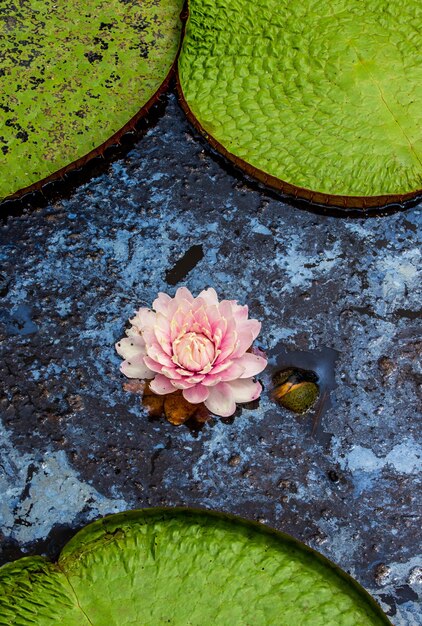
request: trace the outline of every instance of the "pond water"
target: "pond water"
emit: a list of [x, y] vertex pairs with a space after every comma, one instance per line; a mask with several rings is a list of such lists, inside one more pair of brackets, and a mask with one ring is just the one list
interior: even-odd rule
[[[403, 466], [397, 458], [421, 459], [420, 428], [417, 421], [421, 342], [418, 315], [421, 297], [420, 206], [382, 218], [347, 220], [300, 210], [243, 179], [214, 159], [192, 131], [172, 95], [161, 118], [129, 151], [91, 179], [67, 189], [67, 194], [39, 208], [11, 217], [0, 231], [3, 258], [0, 308], [1, 374], [3, 383], [0, 485], [3, 562], [21, 554], [46, 553], [53, 557], [74, 531], [101, 514], [131, 508], [164, 505], [185, 505], [224, 510], [280, 528], [323, 552], [361, 582], [379, 600], [395, 624], [418, 624], [419, 562], [414, 550], [420, 539], [420, 474], [416, 462]], [[257, 344], [269, 354], [271, 368], [292, 365], [315, 370], [326, 393], [312, 437], [313, 412], [298, 417], [276, 405], [270, 397], [271, 369], [261, 377], [265, 389], [258, 404], [241, 409], [233, 420], [212, 419], [198, 433], [162, 420], [149, 421], [137, 395], [125, 392], [114, 343], [122, 337], [127, 320], [139, 306], [150, 306], [158, 291], [172, 293], [183, 283], [195, 294], [212, 285], [220, 296], [248, 303], [251, 315], [264, 323]]]

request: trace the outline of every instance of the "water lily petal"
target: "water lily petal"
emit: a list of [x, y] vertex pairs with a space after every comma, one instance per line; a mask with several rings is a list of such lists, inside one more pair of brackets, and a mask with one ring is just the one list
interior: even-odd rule
[[208, 363], [199, 373], [204, 374], [206, 374], [210, 372], [213, 366], [212, 363]]
[[189, 382], [185, 379], [181, 379], [177, 380], [173, 380], [172, 382], [175, 388], [178, 389], [183, 390], [189, 388], [190, 388], [196, 384], [196, 383]]
[[167, 341], [170, 341], [170, 322], [166, 316], [162, 313], [161, 312], [156, 314], [154, 325], [154, 330], [159, 329], [164, 333], [166, 334]]
[[175, 367], [170, 357], [162, 350], [161, 346], [157, 346], [156, 344], [152, 344], [146, 347], [148, 356], [158, 363], [167, 367]]
[[227, 328], [227, 320], [223, 318], [219, 318], [212, 326], [213, 341], [216, 348], [219, 348], [222, 341], [226, 334]]
[[220, 318], [220, 313], [217, 305], [210, 305], [212, 306], [207, 306], [206, 312], [207, 316], [211, 329], [212, 330]]
[[254, 382], [253, 379], [240, 379], [238, 380], [234, 380], [227, 383], [230, 387], [232, 392], [233, 397], [236, 403], [241, 403], [250, 402], [256, 399], [260, 396], [262, 389], [262, 385], [258, 382]]
[[123, 361], [120, 367], [120, 371], [129, 378], [134, 378], [149, 379], [154, 376], [154, 372], [146, 365], [142, 356], [137, 356], [128, 361]]
[[243, 367], [244, 371], [242, 375], [239, 376], [239, 378], [250, 378], [258, 374], [264, 370], [267, 364], [267, 360], [260, 356], [250, 353], [246, 353], [238, 359], [236, 359], [235, 363]]
[[142, 337], [141, 331], [136, 327], [135, 326], [131, 326], [130, 328], [125, 330], [125, 334], [129, 337], [137, 336], [138, 337]]
[[153, 305], [154, 310], [158, 313], [160, 313], [166, 316], [167, 316], [168, 310], [168, 306], [172, 299], [171, 297], [166, 294], [162, 292], [159, 292], [158, 297], [154, 300]]
[[242, 306], [237, 304], [237, 302], [233, 301], [233, 316], [236, 321], [240, 321], [247, 320], [248, 318], [248, 306], [246, 305]]
[[205, 401], [205, 406], [213, 413], [218, 416], [227, 417], [231, 416], [236, 411], [236, 405], [231, 387], [228, 383], [222, 382], [210, 388], [208, 397]]
[[207, 386], [214, 386], [219, 383], [221, 382], [221, 375], [218, 375], [214, 376], [211, 374], [207, 374], [209, 375], [206, 375], [203, 381], [203, 384]]
[[171, 337], [170, 322], [165, 315], [161, 313], [157, 313], [155, 322], [154, 327], [154, 332], [156, 339], [158, 343], [161, 347], [164, 352], [170, 357], [172, 353], [171, 344]]
[[174, 392], [175, 388], [169, 379], [161, 374], [157, 374], [154, 379], [150, 383], [150, 389], [155, 393], [159, 395], [163, 395]]
[[216, 292], [214, 288], [209, 288], [200, 292], [198, 296], [199, 298], [203, 298], [208, 305], [218, 305], [218, 297]]
[[202, 375], [198, 374], [200, 375], [191, 376], [191, 377], [186, 379], [188, 383], [189, 382], [192, 385], [203, 382], [204, 376], [205, 375]]
[[[203, 381], [204, 377], [203, 374], [198, 376], [191, 376], [188, 378], [184, 378], [180, 377], [176, 379], [177, 378], [172, 378], [172, 384], [178, 389], [186, 389], [194, 386], [199, 383]], [[167, 376], [166, 372], [163, 373]]]
[[218, 305], [219, 310], [222, 317], [228, 320], [229, 318], [233, 317], [232, 302], [228, 300], [222, 300]]
[[182, 301], [171, 319], [170, 326], [170, 338], [171, 342], [175, 341], [178, 338], [187, 332], [188, 332], [193, 322], [193, 316], [190, 303], [185, 300]]
[[166, 317], [170, 320], [171, 320], [179, 306], [178, 302], [175, 298], [171, 298], [167, 308], [166, 315]]
[[182, 368], [183, 367], [176, 367], [175, 371], [183, 377], [188, 377], [192, 376], [192, 372]]
[[134, 317], [129, 320], [131, 324], [140, 330], [146, 327], [154, 325], [156, 316], [156, 313], [151, 310], [147, 308], [143, 307], [138, 310]]
[[[215, 375], [226, 370], [232, 365], [233, 361], [229, 360], [227, 360], [223, 362], [213, 366], [212, 369], [212, 374]], [[205, 372], [204, 372], [202, 373], [207, 373]]]
[[182, 300], [186, 300], [191, 303], [194, 299], [190, 291], [185, 287], [181, 287], [177, 289], [175, 296], [175, 300], [179, 302]]
[[142, 332], [142, 336], [144, 339], [147, 346], [149, 345], [156, 344], [159, 348], [161, 344], [159, 344], [155, 334], [154, 329], [153, 327], [144, 327], [143, 331]]
[[237, 329], [239, 333], [246, 330], [250, 331], [253, 337], [254, 341], [260, 332], [261, 328], [261, 324], [258, 320], [252, 319], [246, 319], [248, 320], [243, 320], [237, 323]]
[[201, 384], [197, 384], [194, 386], [183, 390], [183, 395], [186, 400], [191, 403], [195, 404], [203, 402], [208, 398], [209, 394], [209, 389]]
[[206, 336], [210, 339], [212, 339], [212, 331], [204, 305], [200, 307], [193, 311], [193, 318], [191, 326], [189, 329], [191, 332], [195, 332]]
[[230, 367], [219, 374], [222, 381], [229, 381], [234, 380], [240, 378], [245, 378], [244, 374], [246, 369], [235, 360]]
[[128, 360], [137, 355], [145, 355], [146, 351], [145, 343], [144, 339], [140, 336], [134, 336], [130, 337], [125, 337], [115, 344], [115, 348], [119, 355]]
[[230, 358], [237, 358], [241, 356], [249, 349], [253, 342], [253, 335], [250, 329], [246, 329], [244, 330], [239, 330], [237, 336], [236, 346], [232, 353], [231, 352]]
[[144, 361], [148, 368], [154, 372], [159, 373], [161, 373], [164, 367], [164, 366], [153, 359], [149, 356], [147, 354], [144, 358]]
[[222, 342], [219, 347], [220, 353], [215, 360], [215, 365], [219, 364], [223, 362], [229, 357], [231, 357], [235, 353], [235, 349], [238, 344], [238, 337], [236, 331], [226, 334]]

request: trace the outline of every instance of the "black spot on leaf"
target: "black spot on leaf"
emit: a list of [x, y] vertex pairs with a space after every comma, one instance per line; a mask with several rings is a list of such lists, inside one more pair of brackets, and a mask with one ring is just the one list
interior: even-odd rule
[[99, 53], [93, 52], [91, 51], [87, 53], [84, 53], [84, 55], [88, 60], [91, 64], [97, 61], [101, 61], [103, 59], [103, 55], [102, 55]]

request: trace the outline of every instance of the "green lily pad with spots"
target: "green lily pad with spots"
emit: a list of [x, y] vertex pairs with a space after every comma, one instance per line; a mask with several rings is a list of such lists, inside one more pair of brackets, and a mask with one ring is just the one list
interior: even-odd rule
[[369, 595], [348, 576], [325, 559], [290, 537], [259, 525], [221, 514], [177, 509], [152, 509], [117, 514], [91, 524], [81, 531], [65, 546], [56, 565], [40, 557], [28, 557], [0, 568], [0, 625], [22, 625], [46, 626], [60, 623], [66, 626], [96, 625], [109, 626], [172, 624], [176, 626], [247, 626], [291, 625], [314, 626], [384, 626], [390, 623]]
[[105, 143], [112, 144], [145, 113], [157, 98], [175, 61], [179, 46], [181, 30], [180, 12], [183, 6], [183, 0], [72, 0], [63, 3], [52, 0], [33, 0], [22, 2], [3, 0], [0, 9], [0, 199], [21, 194], [69, 169], [82, 165], [92, 156], [101, 153]]
[[178, 65], [179, 91], [183, 105], [190, 119], [214, 147], [246, 172], [278, 190], [319, 203], [348, 207], [377, 207], [393, 202], [403, 202], [422, 194], [422, 56], [420, 52], [420, 34], [422, 30], [422, 6], [419, 0], [332, 0], [328, 3], [317, 0], [189, 0], [189, 15]]

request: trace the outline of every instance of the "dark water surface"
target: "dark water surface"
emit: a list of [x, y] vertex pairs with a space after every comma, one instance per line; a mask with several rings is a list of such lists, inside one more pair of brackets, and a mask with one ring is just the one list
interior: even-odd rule
[[[46, 552], [53, 557], [77, 528], [105, 513], [131, 508], [162, 505], [190, 505], [232, 512], [283, 529], [324, 553], [355, 577], [382, 603], [395, 624], [417, 624], [422, 562], [416, 551], [421, 539], [420, 360], [422, 343], [420, 321], [421, 284], [420, 207], [382, 218], [344, 220], [298, 210], [225, 170], [196, 140], [172, 96], [163, 116], [129, 153], [61, 200], [9, 219], [1, 231], [0, 321], [2, 398], [0, 498], [3, 562], [23, 554]], [[183, 283], [195, 293], [213, 285], [220, 296], [248, 303], [251, 315], [264, 323], [257, 343], [270, 355], [270, 367], [261, 377], [265, 389], [259, 403], [240, 410], [233, 420], [214, 419], [198, 432], [147, 419], [136, 395], [124, 392], [114, 343], [122, 337], [126, 323], [137, 307], [150, 305], [160, 289], [171, 294]], [[284, 364], [316, 370], [327, 394], [312, 437], [314, 413], [296, 417], [270, 400], [271, 370]]]

